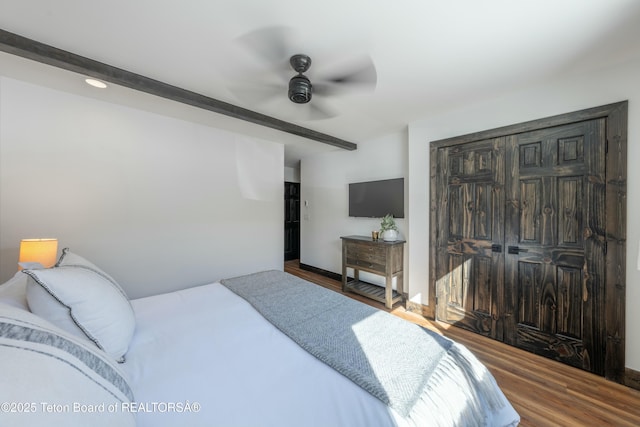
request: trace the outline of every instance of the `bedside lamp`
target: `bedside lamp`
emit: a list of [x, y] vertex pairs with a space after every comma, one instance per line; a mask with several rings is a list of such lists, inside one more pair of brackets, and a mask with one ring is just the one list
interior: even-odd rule
[[28, 262], [37, 262], [48, 268], [54, 265], [56, 261], [58, 243], [57, 239], [23, 239], [20, 244], [19, 263]]

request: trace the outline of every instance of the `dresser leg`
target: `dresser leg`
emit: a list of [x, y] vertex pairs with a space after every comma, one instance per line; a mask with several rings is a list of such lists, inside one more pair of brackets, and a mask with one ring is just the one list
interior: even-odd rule
[[392, 277], [388, 276], [386, 277], [385, 292], [385, 305], [387, 309], [391, 309], [393, 304], [393, 296], [392, 281]]

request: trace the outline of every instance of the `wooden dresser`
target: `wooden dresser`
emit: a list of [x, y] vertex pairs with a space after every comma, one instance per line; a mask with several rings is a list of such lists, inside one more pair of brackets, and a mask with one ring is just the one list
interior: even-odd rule
[[[363, 236], [342, 236], [342, 291], [351, 291], [381, 302], [389, 309], [397, 302], [403, 300], [403, 258], [404, 240], [398, 240], [391, 242], [386, 242], [381, 239], [374, 241], [371, 237]], [[360, 270], [385, 277], [385, 287], [361, 281], [359, 276]], [[354, 280], [347, 282], [347, 268], [352, 268], [354, 273]], [[392, 287], [394, 278], [396, 278], [396, 291]]]

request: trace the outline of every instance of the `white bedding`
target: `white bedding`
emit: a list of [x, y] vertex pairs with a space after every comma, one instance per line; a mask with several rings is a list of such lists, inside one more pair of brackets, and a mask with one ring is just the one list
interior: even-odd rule
[[[482, 427], [516, 426], [520, 419], [486, 368], [464, 347], [437, 339], [434, 344], [449, 349], [443, 354], [421, 333], [414, 334], [416, 327], [385, 313], [371, 312], [357, 302], [278, 271], [257, 273], [195, 288], [104, 306], [122, 292], [120, 286], [94, 264], [65, 248], [56, 266], [46, 270], [36, 267], [21, 271], [0, 287], [0, 360], [6, 375], [0, 375], [0, 425], [35, 427], [63, 424], [68, 427], [137, 425], [141, 427], [189, 426], [224, 427], [303, 426], [338, 427], [412, 426], [416, 425]], [[46, 319], [31, 309], [28, 288], [37, 285], [48, 291], [42, 301], [45, 313], [60, 304], [62, 315]], [[112, 282], [114, 286], [102, 286], [103, 280], [81, 280], [83, 286], [78, 290], [78, 276], [66, 273], [88, 269]], [[124, 339], [122, 350], [110, 355], [94, 337]], [[118, 327], [103, 331], [123, 316], [136, 325], [132, 339], [129, 328]], [[383, 402], [402, 409], [407, 388], [415, 399], [401, 416]], [[265, 319], [249, 302], [237, 295], [242, 295], [300, 344], [296, 344]], [[330, 317], [315, 323], [307, 320], [323, 318], [304, 311], [309, 308]], [[82, 331], [81, 335], [65, 329], [69, 319]], [[125, 363], [115, 363], [126, 347]], [[377, 334], [380, 327], [386, 329], [386, 335]], [[375, 329], [365, 328], [375, 320]], [[418, 389], [411, 387], [419, 377]], [[358, 339], [338, 339], [342, 335]]]
[[[188, 426], [225, 427], [279, 426], [349, 426], [406, 426], [408, 422], [371, 395], [306, 352], [268, 322], [245, 301], [220, 284], [216, 283], [171, 293], [133, 300], [132, 304], [136, 318], [136, 331], [122, 368], [128, 374], [136, 402], [132, 409], [136, 411], [138, 427]], [[519, 417], [508, 403], [489, 424], [493, 426], [509, 425]]]

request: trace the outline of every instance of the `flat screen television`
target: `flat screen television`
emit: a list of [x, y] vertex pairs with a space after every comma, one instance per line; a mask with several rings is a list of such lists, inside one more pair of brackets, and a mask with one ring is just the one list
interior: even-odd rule
[[349, 183], [349, 217], [360, 217], [381, 218], [389, 213], [395, 218], [404, 218], [404, 178], [354, 183]]

